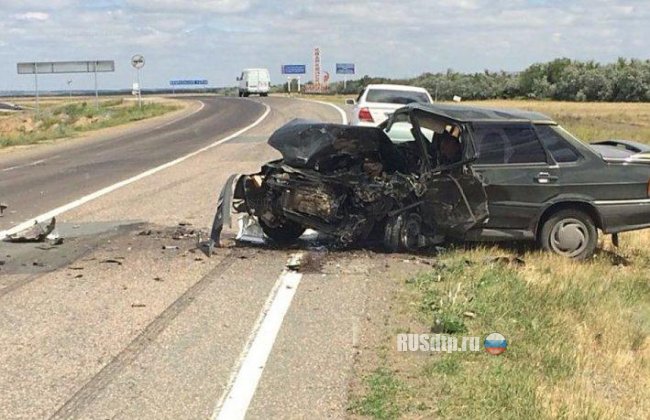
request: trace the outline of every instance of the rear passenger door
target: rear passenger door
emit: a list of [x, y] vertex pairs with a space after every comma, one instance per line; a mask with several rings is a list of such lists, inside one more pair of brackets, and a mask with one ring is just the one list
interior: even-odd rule
[[528, 123], [475, 123], [472, 127], [472, 134], [478, 158], [473, 165], [474, 170], [478, 173], [485, 186], [488, 198], [489, 218], [484, 227], [502, 229], [529, 229], [544, 204], [558, 194], [559, 189], [558, 184], [559, 170], [546, 153], [532, 124]]

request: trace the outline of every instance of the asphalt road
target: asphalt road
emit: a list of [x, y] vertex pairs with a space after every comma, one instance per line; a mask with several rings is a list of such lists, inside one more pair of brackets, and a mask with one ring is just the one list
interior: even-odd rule
[[60, 142], [14, 153], [0, 153], [0, 201], [10, 206], [5, 217], [0, 218], [0, 230], [6, 229], [80, 197], [182, 156], [213, 142], [217, 138], [224, 137], [252, 123], [265, 112], [265, 107], [256, 101], [211, 97], [185, 98], [193, 103], [188, 110], [171, 119], [163, 118], [153, 122], [147, 122], [134, 130], [115, 134], [111, 133], [85, 140], [68, 142]]
[[[264, 142], [275, 129], [294, 118], [341, 122], [341, 113], [328, 105], [271, 96], [263, 99], [200, 99], [213, 108], [211, 116], [201, 112], [158, 131], [156, 136], [141, 127], [110, 142], [101, 138], [96, 145], [75, 141], [52, 148], [39, 146], [29, 155], [3, 155], [3, 168], [42, 159], [54, 160], [5, 172], [1, 184], [12, 192], [8, 204], [18, 205], [23, 219], [147, 168], [212, 143], [256, 119], [268, 106], [271, 110], [260, 124], [220, 145], [61, 214], [58, 232], [66, 239], [62, 245], [0, 243], [0, 388], [0, 418], [207, 418], [221, 415], [229, 404], [248, 418], [339, 418], [347, 415], [349, 385], [355, 354], [363, 348], [361, 327], [369, 317], [366, 304], [382, 300], [369, 290], [385, 290], [386, 269], [404, 272], [403, 256], [389, 256], [363, 251], [331, 252], [314, 248], [309, 240], [292, 249], [246, 246], [219, 248], [211, 259], [196, 248], [198, 232], [207, 232], [214, 214], [217, 194], [230, 173], [257, 171], [261, 164], [279, 155]], [[312, 262], [294, 283], [286, 284], [286, 261], [296, 254]], [[59, 148], [67, 147], [78, 159], [57, 157]], [[47, 199], [32, 191], [41, 183], [48, 187]], [[38, 205], [28, 208], [29, 200], [20, 201], [23, 189]], [[5, 181], [5, 175], [18, 170], [27, 180], [12, 173], [12, 182]], [[65, 163], [71, 170], [56, 170]], [[103, 176], [95, 178], [95, 165]], [[266, 351], [268, 359], [258, 359]]]

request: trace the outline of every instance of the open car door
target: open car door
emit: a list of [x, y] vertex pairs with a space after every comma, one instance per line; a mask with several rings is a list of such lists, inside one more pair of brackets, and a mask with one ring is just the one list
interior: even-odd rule
[[[486, 191], [479, 175], [473, 171], [469, 164], [476, 159], [476, 151], [466, 126], [462, 123], [445, 115], [441, 115], [421, 109], [403, 108], [395, 113], [390, 124], [404, 119], [405, 114], [400, 117], [400, 113], [408, 114], [408, 119], [413, 128], [413, 135], [422, 154], [423, 169], [427, 182], [427, 191], [422, 198], [421, 211], [423, 221], [430, 226], [435, 226], [438, 233], [461, 238], [469, 230], [484, 223], [489, 217]], [[458, 155], [454, 157], [452, 162], [445, 158], [441, 145], [444, 137], [456, 139]], [[450, 131], [456, 131], [456, 137], [451, 136]]]
[[423, 198], [422, 209], [421, 213], [425, 222], [430, 225], [435, 226], [439, 232], [450, 236], [461, 237], [469, 230], [484, 223], [489, 216], [487, 202], [487, 196], [483, 184], [469, 167], [465, 166], [457, 171], [445, 171], [434, 175], [428, 184], [428, 189]]

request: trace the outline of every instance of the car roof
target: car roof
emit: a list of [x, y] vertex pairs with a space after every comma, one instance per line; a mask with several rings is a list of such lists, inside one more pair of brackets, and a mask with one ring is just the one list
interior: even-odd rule
[[529, 122], [547, 124], [557, 124], [554, 120], [543, 114], [535, 112], [516, 109], [510, 109], [492, 108], [460, 105], [441, 103], [428, 104], [414, 103], [406, 106], [406, 108], [417, 109], [454, 121], [461, 122]]
[[378, 89], [393, 90], [408, 91], [423, 92], [427, 92], [427, 90], [421, 87], [411, 86], [407, 85], [387, 84], [369, 84], [366, 89]]

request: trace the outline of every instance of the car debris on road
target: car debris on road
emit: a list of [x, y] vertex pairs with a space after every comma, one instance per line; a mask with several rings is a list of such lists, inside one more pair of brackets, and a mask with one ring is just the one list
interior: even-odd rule
[[46, 222], [41, 223], [35, 222], [34, 225], [16, 234], [8, 235], [3, 239], [5, 242], [16, 243], [32, 243], [43, 242], [49, 239], [56, 240], [61, 239], [53, 233], [56, 227], [56, 218], [52, 218], [49, 222], [45, 223]]

